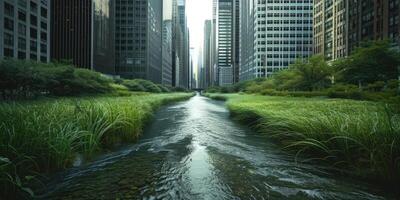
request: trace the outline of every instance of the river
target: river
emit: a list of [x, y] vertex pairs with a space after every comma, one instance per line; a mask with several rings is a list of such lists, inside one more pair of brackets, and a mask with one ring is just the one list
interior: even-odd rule
[[278, 146], [268, 141], [268, 139], [231, 120], [228, 111], [223, 102], [216, 101], [197, 95], [189, 100], [165, 107], [156, 112], [154, 119], [148, 126], [142, 138], [135, 144], [126, 146], [115, 151], [101, 156], [92, 161], [73, 168], [57, 175], [48, 183], [47, 191], [40, 199], [161, 199], [208, 199], [212, 200], [227, 199], [359, 199], [386, 199], [379, 196], [373, 186], [328, 172], [324, 167], [294, 162], [294, 157], [287, 154]]

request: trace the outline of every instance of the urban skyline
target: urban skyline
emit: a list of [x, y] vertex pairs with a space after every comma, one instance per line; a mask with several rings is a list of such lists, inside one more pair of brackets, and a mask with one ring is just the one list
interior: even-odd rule
[[[229, 86], [238, 82], [263, 77], [269, 77], [279, 70], [286, 69], [298, 59], [306, 59], [314, 55], [323, 55], [328, 61], [346, 57], [364, 41], [389, 39], [395, 48], [400, 46], [400, 5], [399, 0], [378, 1], [314, 0], [209, 0], [204, 6], [208, 11], [195, 11], [187, 6], [196, 5], [194, 0], [140, 0], [136, 1], [116, 0], [86, 0], [78, 2], [63, 0], [21, 0], [17, 2], [9, 0], [0, 0], [0, 19], [1, 31], [0, 38], [0, 57], [9, 57], [46, 62], [55, 61], [69, 62], [78, 67], [90, 69], [112, 76], [147, 79], [159, 84], [188, 88], [192, 87]], [[194, 28], [194, 23], [200, 22], [201, 26]], [[72, 8], [77, 8], [82, 11], [78, 12]], [[190, 29], [194, 30], [191, 38]], [[194, 20], [200, 16], [204, 18]], [[198, 44], [192, 42], [203, 41]]]

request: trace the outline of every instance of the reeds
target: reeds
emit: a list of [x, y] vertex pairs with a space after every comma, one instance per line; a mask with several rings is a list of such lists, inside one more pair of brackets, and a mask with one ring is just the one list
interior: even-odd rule
[[294, 152], [297, 158], [302, 158], [308, 161], [328, 163], [345, 172], [368, 179], [382, 181], [383, 184], [399, 185], [400, 181], [400, 111], [393, 105], [363, 101], [313, 98], [267, 97], [252, 95], [224, 95], [228, 100], [228, 105], [234, 117], [249, 124], [262, 133], [268, 134], [273, 139], [283, 144], [284, 148]]
[[[142, 132], [144, 125], [150, 118], [154, 110], [164, 103], [190, 98], [191, 94], [179, 93], [153, 94], [123, 97], [74, 98], [51, 100], [17, 102], [0, 102], [0, 182], [2, 186], [0, 190], [0, 197], [14, 198], [18, 199], [25, 195], [29, 196], [32, 191], [25, 185], [41, 173], [69, 167], [72, 163], [77, 153], [82, 153], [86, 155], [91, 155], [101, 149], [118, 141], [135, 141]], [[21, 196], [12, 196], [16, 194]]]

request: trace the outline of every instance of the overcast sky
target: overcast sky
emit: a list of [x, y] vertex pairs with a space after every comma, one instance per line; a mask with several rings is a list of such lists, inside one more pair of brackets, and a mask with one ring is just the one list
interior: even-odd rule
[[211, 19], [212, 17], [212, 0], [186, 0], [187, 5], [187, 9], [188, 25], [190, 32], [190, 45], [195, 48], [194, 51], [194, 56], [196, 56], [194, 62], [194, 66], [197, 66], [197, 60], [198, 50], [201, 45], [202, 45], [203, 41], [204, 25], [204, 21], [207, 19]]

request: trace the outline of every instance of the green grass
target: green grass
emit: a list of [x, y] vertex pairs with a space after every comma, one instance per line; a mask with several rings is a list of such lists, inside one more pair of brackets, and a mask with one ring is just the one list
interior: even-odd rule
[[160, 106], [169, 102], [190, 98], [193, 94], [183, 93], [157, 94], [148, 94], [142, 93], [127, 97], [104, 97], [68, 98], [52, 100], [5, 102], [0, 103], [0, 186], [0, 199], [18, 199], [30, 196], [32, 192], [26, 184], [34, 182], [39, 175], [48, 172], [69, 167], [78, 153], [90, 156], [104, 148], [121, 141], [127, 142], [136, 140], [142, 132], [144, 125], [151, 117], [154, 110]]
[[269, 135], [272, 139], [281, 143], [284, 148], [296, 154], [296, 158], [308, 158], [307, 161], [322, 162], [332, 164], [347, 173], [368, 179], [381, 181], [382, 184], [391, 184], [395, 189], [400, 183], [400, 111], [393, 105], [373, 102], [337, 99], [315, 98], [276, 97], [255, 95], [227, 94], [210, 94], [209, 97], [221, 99], [227, 99], [227, 104], [234, 118], [250, 125], [263, 134]]

